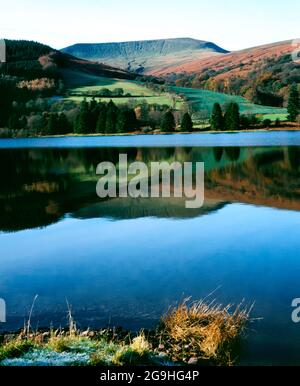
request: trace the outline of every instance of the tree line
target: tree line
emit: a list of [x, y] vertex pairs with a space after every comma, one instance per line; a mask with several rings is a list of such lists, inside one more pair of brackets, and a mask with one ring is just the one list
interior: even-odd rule
[[219, 103], [214, 104], [210, 120], [211, 128], [217, 131], [228, 130], [226, 131], [238, 130], [240, 126], [241, 120], [239, 109], [239, 107], [237, 103], [232, 102], [227, 105], [226, 109], [224, 114]]
[[[150, 123], [141, 118], [137, 119], [136, 109], [131, 108], [126, 105], [117, 106], [112, 100], [108, 103], [102, 102], [97, 102], [94, 98], [89, 102], [83, 100], [78, 114], [73, 125], [67, 120], [65, 113], [57, 114], [51, 114], [48, 119], [47, 130], [47, 134], [65, 134], [68, 132], [73, 132], [79, 134], [83, 134], [102, 133], [106, 134], [125, 133], [130, 133]], [[160, 128], [162, 132], [174, 132], [176, 128], [174, 113], [169, 109], [160, 113]], [[182, 118], [181, 123], [181, 131], [192, 131], [193, 127], [192, 119], [189, 113], [185, 113]]]
[[119, 107], [112, 101], [108, 102], [109, 103], [98, 102], [93, 98], [89, 103], [85, 99], [81, 104], [79, 113], [75, 121], [74, 128], [74, 132], [79, 134], [84, 133], [104, 133], [108, 134], [115, 133], [121, 133], [130, 132], [136, 130], [139, 126], [134, 109], [125, 106]]
[[[229, 131], [236, 130], [242, 128], [246, 129], [257, 125], [260, 122], [256, 116], [250, 116], [240, 115], [238, 103], [231, 102], [233, 103], [228, 104], [224, 113], [219, 103], [214, 104], [210, 120], [211, 127], [213, 130], [220, 131], [225, 130]], [[300, 104], [299, 93], [297, 84], [293, 84], [290, 88], [287, 108], [288, 114], [288, 120], [295, 123], [299, 116], [300, 112]], [[264, 127], [269, 127], [271, 124], [271, 120], [266, 119], [262, 122]], [[278, 120], [275, 123], [278, 127], [280, 122]]]
[[[215, 103], [212, 111], [210, 121], [211, 129], [217, 131], [234, 131], [242, 129], [245, 130], [258, 127], [267, 128], [271, 126], [272, 122], [270, 119], [265, 119], [261, 121], [256, 115], [241, 115], [239, 109], [239, 104], [232, 102], [227, 105], [223, 110], [219, 103]], [[278, 118], [275, 122], [275, 126], [278, 127], [280, 126], [280, 122]]]
[[[172, 110], [168, 105], [149, 105], [145, 101], [139, 104], [134, 103], [121, 105], [116, 105], [112, 100], [107, 103], [93, 98], [89, 102], [84, 99], [79, 106], [74, 102], [54, 102], [47, 98], [43, 98], [45, 92], [35, 91], [26, 87], [16, 87], [15, 79], [6, 77], [0, 80], [0, 127], [8, 127], [3, 135], [13, 136], [40, 135], [62, 135], [70, 133], [85, 134], [100, 133], [109, 134], [133, 132], [137, 130], [148, 132], [154, 129], [158, 129], [162, 132], [171, 133], [177, 131], [190, 132], [194, 130], [191, 113], [184, 110], [189, 110], [188, 104], [180, 111]], [[221, 131], [231, 131], [259, 126], [264, 127], [271, 127], [271, 120], [265, 119], [262, 123], [255, 115], [251, 116], [240, 115], [238, 103], [233, 102], [221, 107], [219, 103], [214, 104], [210, 118], [210, 125], [212, 130]], [[296, 84], [290, 88], [288, 107], [289, 121], [296, 121], [299, 117], [300, 108], [299, 99], [299, 92]], [[31, 99], [33, 95], [39, 97]], [[279, 126], [279, 121], [274, 124]]]
[[[105, 134], [130, 133], [143, 128], [153, 129], [158, 128], [163, 132], [175, 132], [177, 124], [173, 113], [168, 106], [159, 106], [145, 105], [134, 108], [127, 105], [116, 105], [112, 100], [108, 103], [95, 100], [88, 101], [84, 99], [78, 108], [53, 112], [48, 110], [49, 107], [41, 105], [42, 112], [34, 112], [37, 106], [30, 112], [28, 102], [26, 105], [28, 112], [21, 106], [16, 107], [9, 117], [7, 126], [10, 131], [11, 135], [26, 135], [26, 132], [36, 135], [63, 135], [71, 133], [82, 134], [94, 134], [98, 133]], [[193, 127], [193, 123], [190, 114], [186, 113], [182, 116], [181, 125], [181, 130], [186, 131], [192, 131]], [[144, 109], [148, 111], [140, 111]], [[151, 116], [151, 111], [154, 116]]]

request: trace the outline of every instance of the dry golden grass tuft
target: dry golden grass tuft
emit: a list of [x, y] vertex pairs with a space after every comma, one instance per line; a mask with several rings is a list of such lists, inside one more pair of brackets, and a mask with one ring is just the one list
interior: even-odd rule
[[248, 320], [251, 308], [242, 308], [242, 303], [234, 309], [231, 305], [224, 306], [218, 305], [214, 302], [207, 304], [203, 301], [191, 302], [187, 299], [181, 303], [178, 307], [171, 309], [162, 319], [161, 325], [159, 329], [159, 338], [161, 343], [173, 360], [187, 362], [191, 361], [198, 362], [202, 360], [213, 363], [231, 365], [233, 361], [232, 357], [234, 354], [236, 344]]

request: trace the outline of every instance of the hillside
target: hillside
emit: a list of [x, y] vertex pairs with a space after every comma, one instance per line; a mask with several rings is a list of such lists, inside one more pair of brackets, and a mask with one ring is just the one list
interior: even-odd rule
[[241, 95], [255, 103], [279, 107], [285, 104], [288, 92], [288, 86], [295, 82], [300, 84], [300, 65], [293, 62], [291, 54], [295, 48], [292, 45], [292, 41], [285, 41], [221, 55], [204, 58], [192, 59], [187, 63], [177, 66], [171, 66], [151, 71], [151, 74], [165, 77], [177, 86], [184, 87], [190, 87], [206, 89], [230, 94]]
[[[292, 41], [285, 41], [271, 44], [254, 47], [238, 51], [225, 53], [225, 54], [212, 57], [200, 58], [195, 59], [191, 58], [189, 62], [181, 65], [165, 67], [164, 70], [159, 69], [151, 71], [151, 74], [160, 75], [167, 75], [171, 73], [178, 73], [182, 72], [191, 73], [199, 72], [210, 67], [211, 70], [219, 71], [228, 68], [228, 71], [235, 75], [241, 75], [248, 70], [258, 62], [267, 58], [275, 56], [276, 57], [291, 53], [295, 49], [292, 45]], [[239, 69], [242, 63], [242, 71]]]
[[300, 65], [293, 62], [291, 54], [295, 48], [290, 41], [279, 42], [260, 46], [234, 52], [229, 52], [211, 43], [188, 38], [117, 43], [89, 44], [76, 44], [65, 49], [63, 51], [81, 58], [88, 59], [122, 68], [132, 72], [142, 73], [165, 78], [172, 86], [203, 89], [234, 95], [239, 95], [256, 104], [277, 107], [286, 107], [289, 87], [292, 83], [300, 83]]
[[[200, 128], [207, 124], [214, 103], [219, 102], [224, 109], [232, 101], [238, 102], [241, 113], [248, 115], [258, 115], [260, 119], [286, 120], [287, 112], [283, 107], [285, 96], [290, 84], [299, 81], [299, 67], [291, 61], [291, 55], [287, 53], [289, 48], [287, 43], [278, 49], [276, 44], [278, 54], [274, 56], [274, 46], [268, 47], [267, 53], [258, 49], [256, 57], [248, 49], [240, 53], [229, 54], [213, 52], [211, 44], [190, 39], [179, 39], [180, 44], [174, 44], [174, 39], [161, 46], [160, 52], [166, 56], [159, 56], [159, 60], [169, 57], [172, 50], [189, 47], [199, 50], [204, 47], [215, 57], [203, 60], [206, 64], [214, 62], [215, 67], [204, 67], [197, 72], [191, 72], [166, 74], [160, 79], [148, 75], [144, 76], [94, 61], [79, 58], [39, 43], [27, 41], [6, 41], [7, 49], [7, 63], [0, 65], [0, 127], [5, 128], [3, 135], [39, 135], [75, 133], [113, 133], [117, 130], [123, 132], [141, 127], [159, 129], [164, 112], [171, 106], [174, 110], [178, 123], [184, 110], [189, 108], [195, 125]], [[113, 111], [114, 119], [106, 122], [106, 110], [109, 106]], [[237, 56], [238, 58], [230, 67], [227, 58]], [[141, 55], [149, 55], [142, 46]], [[105, 125], [99, 118], [102, 113], [101, 120], [105, 115]], [[130, 128], [124, 124], [130, 121]], [[154, 53], [158, 46], [152, 47]], [[178, 55], [173, 51], [174, 58]], [[97, 104], [100, 98], [102, 103]]]
[[[100, 96], [102, 102], [107, 102], [112, 101], [117, 105], [126, 103], [135, 105], [139, 104], [162, 105], [173, 106], [179, 109], [182, 105], [182, 101], [180, 97], [170, 93], [148, 88], [145, 83], [135, 80], [131, 80], [91, 76], [83, 75], [82, 73], [78, 76], [73, 76], [77, 74], [70, 71], [70, 79], [67, 83], [69, 87], [68, 92], [68, 97], [64, 99], [76, 102], [82, 102], [84, 99], [89, 101]], [[122, 97], [116, 95], [118, 90], [122, 90]]]
[[[9, 40], [5, 40], [7, 50], [6, 55], [7, 62], [0, 65], [0, 127], [9, 127], [13, 129], [30, 126], [31, 114], [34, 111], [40, 114], [37, 119], [45, 119], [45, 114], [41, 116], [41, 112], [46, 113], [50, 108], [45, 100], [41, 103], [45, 106], [38, 106], [38, 102], [41, 98], [62, 97], [68, 88], [80, 85], [86, 85], [93, 84], [98, 81], [99, 77], [107, 79], [128, 80], [135, 80], [138, 75], [105, 65], [77, 58], [68, 54], [62, 53], [48, 46], [32, 41], [20, 40], [22, 41]], [[40, 127], [40, 121], [34, 125]], [[31, 108], [28, 104], [30, 100]]]
[[66, 76], [67, 81], [70, 77], [69, 71], [73, 71], [78, 78], [79, 73], [94, 76], [101, 76], [110, 78], [127, 79], [136, 79], [135, 75], [123, 70], [113, 67], [77, 58], [71, 55], [63, 53], [43, 44], [37, 42], [21, 40], [22, 41], [5, 40], [7, 49], [7, 64], [0, 66], [0, 73], [5, 73], [5, 75], [9, 75], [21, 77], [27, 79], [32, 79], [40, 77], [62, 77]]
[[254, 115], [263, 116], [274, 121], [277, 119], [284, 121], [287, 117], [287, 111], [283, 108], [272, 107], [254, 104], [248, 101], [247, 99], [237, 95], [233, 95], [215, 92], [214, 91], [189, 88], [173, 87], [172, 90], [182, 97], [189, 105], [191, 110], [194, 111], [194, 119], [197, 120], [197, 116], [209, 116], [212, 111], [214, 103], [219, 103], [224, 108], [228, 103], [234, 102], [238, 104], [240, 109], [240, 112], [245, 115]]
[[75, 44], [61, 51], [81, 58], [95, 61], [119, 67], [129, 71], [134, 71], [140, 73], [153, 73], [157, 71], [164, 72], [164, 69], [173, 66], [179, 66], [190, 62], [190, 60], [197, 60], [228, 52], [222, 48], [213, 43], [189, 38], [180, 38], [176, 39], [167, 39], [112, 43], [97, 43]]
[[8, 63], [23, 61], [27, 61], [36, 60], [40, 57], [49, 53], [55, 50], [50, 47], [41, 43], [33, 41], [19, 40], [11, 40], [5, 39], [6, 49], [6, 59]]

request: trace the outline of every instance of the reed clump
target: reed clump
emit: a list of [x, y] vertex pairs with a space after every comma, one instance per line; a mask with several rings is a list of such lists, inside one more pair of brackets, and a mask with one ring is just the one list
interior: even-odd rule
[[178, 306], [171, 309], [162, 319], [158, 331], [160, 346], [174, 361], [179, 361], [197, 364], [203, 361], [211, 364], [230, 365], [234, 362], [234, 356], [237, 355], [237, 346], [238, 340], [242, 333], [249, 318], [251, 307], [247, 309], [241, 304], [235, 308], [231, 305], [224, 306], [219, 305], [214, 302], [207, 304], [203, 301], [191, 302], [187, 299]]

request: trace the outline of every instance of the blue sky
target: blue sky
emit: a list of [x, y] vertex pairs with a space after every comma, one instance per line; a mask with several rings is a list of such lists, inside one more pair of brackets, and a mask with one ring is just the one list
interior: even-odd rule
[[191, 37], [204, 40], [212, 41], [227, 49], [232, 50], [240, 49], [271, 42], [296, 38], [300, 37], [299, 28], [300, 4], [299, 0], [252, 0], [247, 2], [239, 0], [216, 0], [212, 1], [186, 0], [153, 0], [149, 1], [133, 0], [50, 0], [8, 0], [0, 0], [0, 38], [27, 39], [40, 41], [56, 48], [61, 48], [77, 42], [102, 42], [138, 40], [177, 37]]

